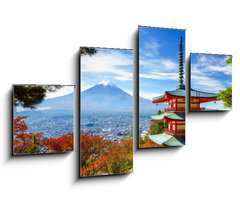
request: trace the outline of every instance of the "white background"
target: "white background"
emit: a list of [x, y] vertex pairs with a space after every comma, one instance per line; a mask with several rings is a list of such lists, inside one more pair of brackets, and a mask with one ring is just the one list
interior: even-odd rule
[[[240, 132], [239, 128], [240, 110], [240, 56], [240, 30], [239, 26], [240, 8], [238, 1], [211, 1], [207, 0], [195, 1], [149, 0], [145, 3], [122, 0], [121, 1], [105, 0], [66, 1], [58, 0], [54, 1], [46, 0], [37, 1], [29, 0], [14, 1], [10, 0], [6, 1], [0, 0], [0, 129], [0, 199], [42, 199], [162, 199], [182, 199], [186, 200], [211, 199], [239, 199], [240, 171]], [[135, 48], [135, 38], [138, 25], [146, 25], [187, 29], [186, 40], [186, 55], [192, 52], [220, 53], [233, 54], [233, 111], [228, 113], [198, 114], [188, 114], [187, 119], [187, 145], [183, 148], [136, 151], [134, 159], [134, 173], [127, 176], [120, 176], [99, 178], [77, 179], [77, 152], [62, 155], [32, 156], [14, 158], [10, 156], [11, 122], [11, 101], [10, 90], [12, 84], [28, 83], [45, 84], [77, 84], [77, 55], [79, 46], [89, 46], [131, 48]]]

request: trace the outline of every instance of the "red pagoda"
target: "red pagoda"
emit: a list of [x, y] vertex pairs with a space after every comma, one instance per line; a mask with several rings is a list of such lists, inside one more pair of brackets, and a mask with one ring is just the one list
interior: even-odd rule
[[[176, 90], [170, 91], [166, 91], [163, 95], [153, 98], [152, 103], [166, 103], [170, 106], [165, 109], [163, 114], [157, 115], [151, 117], [151, 123], [163, 122], [167, 124], [167, 128], [163, 131], [165, 132], [155, 135], [149, 135], [149, 138], [154, 142], [161, 145], [163, 144], [167, 146], [181, 146], [185, 144], [185, 98], [186, 94], [185, 90], [185, 86], [183, 83], [183, 65], [182, 36], [180, 40], [179, 67], [179, 84]], [[199, 105], [202, 103], [204, 103], [217, 100], [216, 94], [199, 91], [191, 89], [190, 108], [191, 111], [201, 111], [205, 109]]]

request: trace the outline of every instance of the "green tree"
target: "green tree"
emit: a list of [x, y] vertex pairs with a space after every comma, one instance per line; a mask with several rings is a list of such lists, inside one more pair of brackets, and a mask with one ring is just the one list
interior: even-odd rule
[[229, 57], [226, 61], [227, 64], [231, 64], [232, 62], [232, 56], [229, 56]]
[[164, 113], [163, 111], [159, 110], [158, 110], [157, 114], [160, 115]]
[[19, 105], [24, 107], [25, 108], [35, 109], [37, 104], [41, 103], [44, 99], [46, 96], [47, 92], [55, 92], [63, 86], [55, 85], [57, 86], [50, 86], [32, 85], [15, 85], [14, 88], [14, 106], [18, 106]]
[[[222, 100], [224, 104], [224, 107], [227, 108], [231, 108], [232, 106], [232, 87], [229, 87], [224, 90], [219, 91], [218, 95], [217, 93], [217, 98], [218, 100]], [[227, 60], [226, 61], [227, 64], [231, 64], [232, 62], [232, 56], [229, 56]]]
[[152, 135], [154, 135], [158, 134], [163, 133], [165, 128], [167, 128], [167, 124], [163, 122], [153, 122], [155, 123], [151, 124], [149, 133]]
[[144, 138], [140, 137], [140, 144], [143, 144], [147, 142], [149, 137], [147, 134]]
[[97, 53], [97, 49], [92, 47], [81, 47], [80, 50], [80, 54], [83, 55], [93, 56], [94, 55]]
[[224, 104], [224, 107], [227, 108], [231, 108], [232, 106], [232, 87], [228, 87], [224, 90], [219, 90], [221, 91], [217, 94], [217, 98], [218, 100], [222, 100]]
[[38, 140], [37, 135], [33, 133], [31, 148], [30, 146], [26, 151], [28, 153], [40, 153], [40, 148], [39, 144], [40, 146], [39, 138]]

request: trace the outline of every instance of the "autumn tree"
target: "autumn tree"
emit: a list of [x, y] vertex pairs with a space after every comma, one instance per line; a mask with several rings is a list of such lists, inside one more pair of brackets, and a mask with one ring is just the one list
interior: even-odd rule
[[22, 154], [29, 154], [46, 153], [50, 153], [63, 152], [72, 151], [73, 149], [73, 134], [65, 134], [58, 138], [54, 138], [44, 139], [43, 138], [41, 133], [27, 133], [28, 129], [26, 122], [24, 120], [28, 117], [24, 116], [19, 116], [14, 119], [13, 124], [13, 132], [14, 136], [13, 145], [13, 151], [15, 155]]
[[106, 140], [104, 136], [95, 135], [91, 136], [90, 134], [91, 130], [86, 133], [81, 134], [80, 150], [80, 154], [81, 176], [93, 176], [107, 174], [117, 174], [126, 173], [132, 170], [133, 162], [132, 164], [133, 158], [132, 139], [125, 140], [125, 139], [118, 142], [114, 142], [110, 140]]
[[19, 116], [14, 119], [13, 126], [14, 139], [13, 144], [14, 150], [13, 148], [14, 154], [40, 153], [40, 149], [39, 145], [41, 144], [41, 140], [42, 134], [38, 133], [37, 134], [33, 133], [26, 133], [26, 132], [28, 129], [26, 122], [23, 120], [27, 118], [26, 116]]
[[[28, 131], [28, 127], [25, 120], [28, 116], [19, 116], [14, 119], [13, 124], [14, 139], [13, 143], [14, 147], [14, 154], [43, 153], [51, 153], [73, 151], [73, 134], [66, 134], [58, 138], [53, 138], [43, 139], [42, 133], [30, 133], [26, 131]], [[42, 102], [46, 96], [48, 92], [55, 92], [62, 87], [57, 85], [53, 86], [49, 86], [25, 85], [14, 85], [14, 106], [22, 106], [25, 108], [35, 109], [37, 104]]]
[[120, 143], [112, 142], [110, 144], [110, 150], [111, 150], [107, 161], [108, 167], [108, 171], [109, 171], [114, 174], [119, 174], [126, 173], [132, 170], [133, 164], [133, 157], [132, 140], [126, 140], [122, 139]]
[[94, 136], [90, 136], [90, 131], [86, 132], [88, 133], [82, 134], [81, 133], [80, 153], [81, 171], [81, 175], [84, 176], [91, 176], [98, 175], [96, 174], [100, 172], [99, 171], [107, 170], [107, 166], [106, 162], [107, 158], [107, 154], [105, 154], [109, 151], [108, 147], [109, 149], [108, 141], [104, 140], [104, 137], [98, 135]]
[[156, 143], [154, 143], [154, 142], [150, 140], [149, 136], [148, 135], [144, 137], [144, 138], [143, 140], [140, 136], [139, 141], [140, 148], [151, 148], [164, 147], [164, 145], [160, 145]]
[[47, 146], [47, 151], [48, 153], [65, 152], [72, 151], [73, 149], [73, 134], [65, 134], [58, 138], [52, 138], [46, 139], [41, 141], [41, 145], [46, 146]]

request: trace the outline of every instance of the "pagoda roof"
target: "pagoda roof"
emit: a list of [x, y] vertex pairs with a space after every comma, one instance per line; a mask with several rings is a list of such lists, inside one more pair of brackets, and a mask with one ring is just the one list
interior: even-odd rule
[[163, 120], [166, 115], [173, 114], [171, 113], [165, 113], [163, 114], [151, 116], [151, 119], [154, 120]]
[[[172, 91], [165, 91], [165, 93], [163, 95], [159, 96], [153, 98], [153, 102], [156, 101], [160, 100], [165, 98], [166, 100], [169, 99], [168, 96], [185, 97], [186, 95], [186, 93], [185, 88], [178, 88]], [[199, 98], [216, 98], [217, 96], [217, 94], [213, 93], [205, 92], [192, 89], [191, 90], [191, 97], [194, 98], [194, 97]]]
[[204, 92], [192, 89], [191, 90], [191, 97], [196, 97], [200, 98], [198, 97], [202, 98], [200, 97], [207, 98], [213, 98], [217, 97], [217, 94], [215, 93]]
[[185, 121], [185, 113], [173, 113], [171, 114], [166, 116], [166, 118], [173, 120], [176, 120]]
[[185, 120], [185, 113], [163, 113], [165, 114], [151, 116], [151, 120], [155, 121], [162, 120], [165, 118], [172, 120], [186, 121]]
[[164, 141], [164, 145], [171, 146], [176, 146], [174, 147], [179, 146], [183, 146], [184, 144], [177, 139], [173, 136], [174, 137], [172, 137], [168, 140], [165, 142]]
[[167, 133], [163, 133], [161, 134], [153, 135], [149, 135], [149, 138], [154, 142], [160, 145], [165, 144], [163, 145], [172, 146], [183, 146], [184, 144], [182, 143], [173, 136], [171, 135], [165, 134]]

